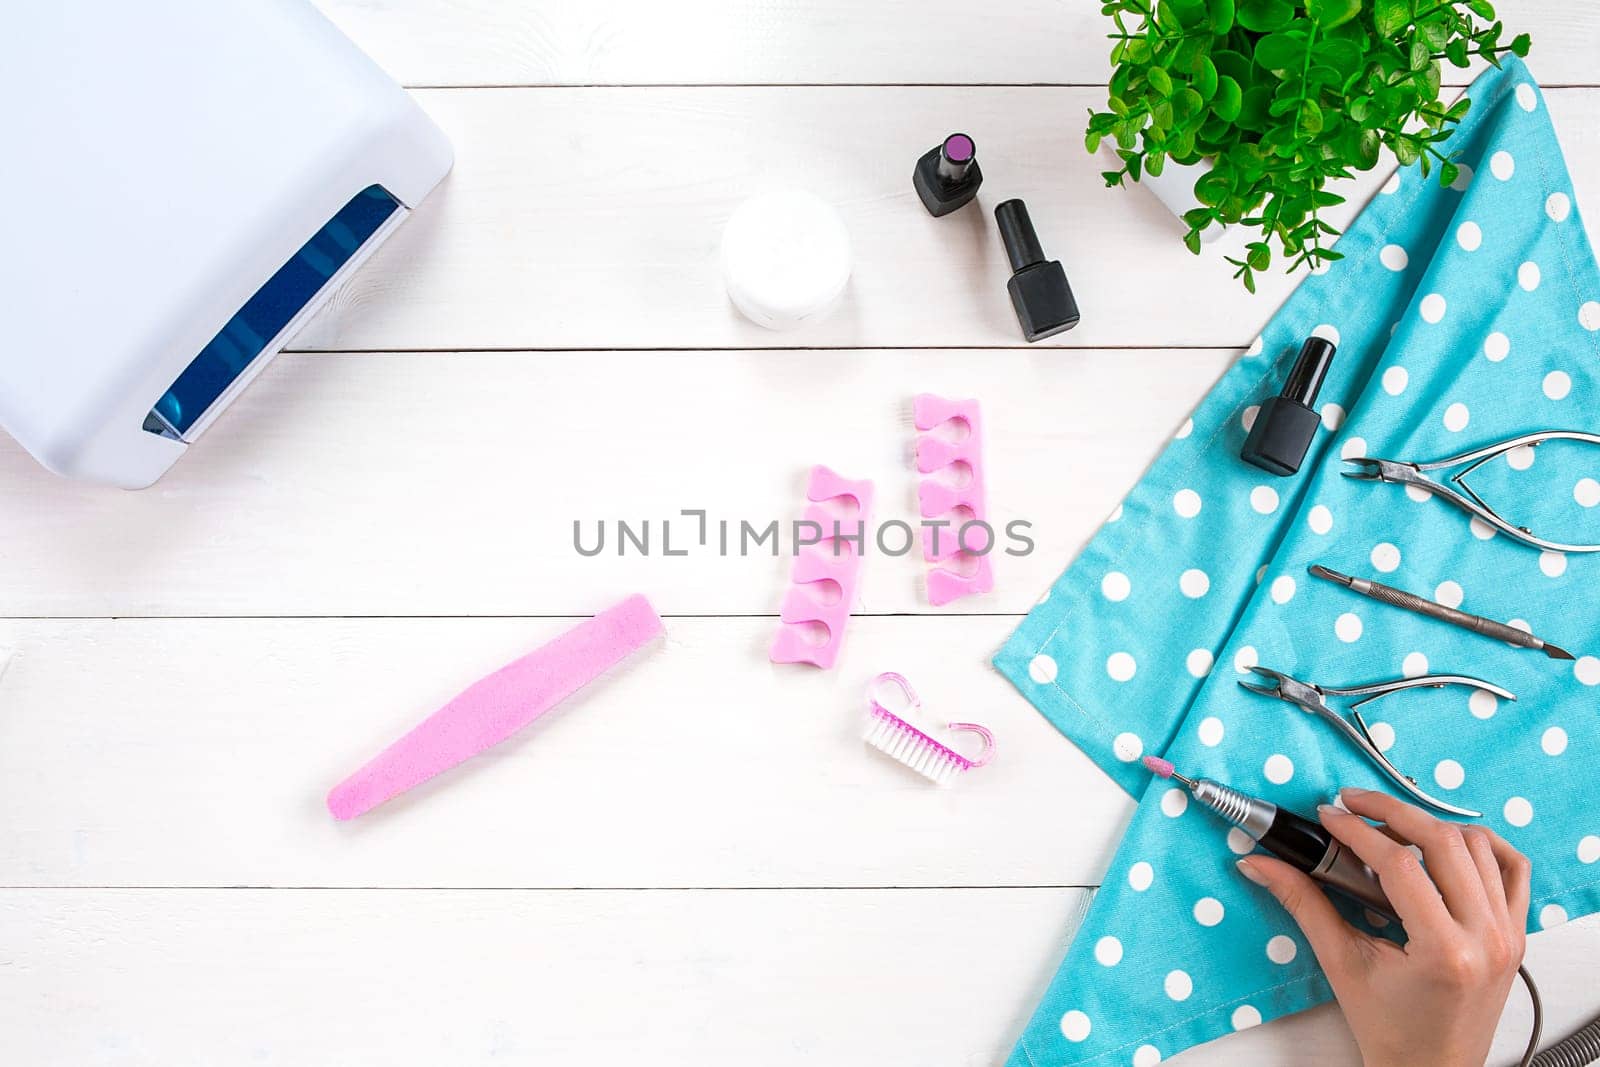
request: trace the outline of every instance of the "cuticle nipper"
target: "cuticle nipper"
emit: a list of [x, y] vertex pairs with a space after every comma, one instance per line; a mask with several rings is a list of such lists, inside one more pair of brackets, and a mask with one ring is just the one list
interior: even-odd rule
[[[1343, 471], [1344, 476], [1360, 480], [1388, 482], [1415, 488], [1441, 498], [1517, 541], [1545, 550], [1577, 553], [1600, 552], [1600, 544], [1564, 544], [1537, 537], [1527, 528], [1514, 525], [1503, 518], [1463, 480], [1486, 463], [1520, 447], [1534, 447], [1548, 440], [1570, 440], [1600, 445], [1600, 435], [1578, 431], [1544, 430], [1529, 433], [1440, 460], [1425, 462], [1398, 461], [1371, 457], [1350, 457], [1343, 460], [1358, 469]], [[1425, 473], [1461, 465], [1465, 468], [1442, 481], [1436, 480]]]
[[[1417, 785], [1416, 779], [1400, 771], [1377, 746], [1359, 709], [1365, 704], [1392, 693], [1418, 688], [1439, 688], [1450, 685], [1459, 685], [1514, 701], [1516, 696], [1500, 687], [1473, 677], [1458, 675], [1426, 675], [1352, 687], [1328, 687], [1300, 681], [1284, 673], [1261, 666], [1251, 666], [1250, 671], [1274, 682], [1271, 686], [1239, 681], [1243, 688], [1293, 704], [1329, 722], [1402, 790], [1417, 800], [1441, 811], [1468, 818], [1480, 818], [1483, 813], [1455, 805], [1431, 796]], [[1349, 706], [1349, 717], [1330, 707], [1327, 697], [1359, 697]]]

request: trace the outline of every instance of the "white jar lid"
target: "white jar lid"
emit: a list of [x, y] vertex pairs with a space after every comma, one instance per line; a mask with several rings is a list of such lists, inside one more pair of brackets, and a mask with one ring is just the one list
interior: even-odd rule
[[732, 215], [724, 232], [721, 250], [724, 275], [730, 299], [743, 314], [757, 324], [776, 330], [790, 329], [823, 316], [836, 303], [848, 280], [851, 264], [849, 236], [836, 210], [810, 192], [794, 189], [760, 194], [745, 201]]

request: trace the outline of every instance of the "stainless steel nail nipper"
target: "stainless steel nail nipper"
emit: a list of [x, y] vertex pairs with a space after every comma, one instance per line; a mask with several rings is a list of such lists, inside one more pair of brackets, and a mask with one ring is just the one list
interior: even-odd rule
[[[1357, 469], [1342, 472], [1344, 476], [1360, 480], [1388, 482], [1416, 488], [1443, 499], [1517, 541], [1545, 550], [1579, 553], [1600, 551], [1600, 544], [1565, 544], [1536, 537], [1525, 527], [1516, 526], [1504, 519], [1465, 483], [1464, 478], [1486, 463], [1520, 447], [1534, 447], [1548, 440], [1570, 440], [1600, 445], [1600, 435], [1577, 431], [1545, 430], [1530, 433], [1437, 461], [1413, 462], [1366, 457], [1345, 458]], [[1463, 469], [1441, 481], [1428, 476], [1427, 472], [1463, 465]]]
[[[1249, 669], [1258, 675], [1272, 680], [1272, 686], [1239, 681], [1243, 688], [1293, 704], [1327, 721], [1356, 746], [1403, 791], [1417, 800], [1438, 810], [1467, 818], [1479, 818], [1483, 813], [1445, 802], [1432, 796], [1418, 786], [1415, 778], [1405, 774], [1392, 764], [1374, 741], [1359, 709], [1365, 704], [1392, 693], [1418, 688], [1438, 688], [1450, 685], [1458, 685], [1492, 694], [1502, 699], [1515, 700], [1515, 696], [1502, 688], [1472, 677], [1457, 675], [1427, 675], [1353, 687], [1329, 687], [1303, 682], [1270, 668], [1254, 666]], [[1360, 697], [1349, 706], [1349, 717], [1329, 706], [1326, 697]]]

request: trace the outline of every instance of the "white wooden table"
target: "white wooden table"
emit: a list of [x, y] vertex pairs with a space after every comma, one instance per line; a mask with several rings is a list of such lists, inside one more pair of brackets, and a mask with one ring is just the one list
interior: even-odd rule
[[[1276, 275], [1249, 299], [1218, 262], [1188, 257], [1172, 219], [1142, 191], [1105, 191], [1079, 134], [1106, 71], [1097, 5], [1083, 0], [676, 0], [320, 0], [327, 13], [409, 87], [457, 144], [455, 174], [165, 481], [140, 495], [80, 488], [48, 477], [8, 440], [0, 443], [0, 641], [21, 651], [0, 685], [0, 1061], [9, 1064], [999, 1064], [1058, 961], [1131, 809], [1129, 801], [986, 666], [988, 657], [1292, 285]], [[841, 666], [827, 674], [765, 662], [788, 563], [770, 558], [579, 558], [571, 548], [572, 520], [663, 518], [692, 507], [735, 520], [793, 516], [810, 463], [877, 479], [886, 515], [912, 516], [908, 398], [923, 390], [983, 398], [996, 518], [1032, 521], [1040, 550], [998, 563], [995, 594], [936, 612], [923, 603], [919, 561], [873, 557]], [[352, 825], [335, 825], [321, 805], [330, 784], [464, 683], [634, 590], [668, 616], [666, 645], [471, 767]], [[739, 319], [722, 296], [714, 256], [722, 223], [742, 196], [798, 182], [837, 202], [854, 236], [857, 269], [843, 307], [799, 334], [771, 335]], [[935, 707], [992, 724], [1003, 747], [994, 767], [940, 793], [859, 747], [862, 683], [883, 669], [908, 673]], [[1600, 11], [1591, 0], [1503, 0], [1506, 21], [1528, 31], [1584, 208], [1600, 212]], [[989, 209], [1009, 195], [1027, 199], [1048, 252], [1064, 260], [1085, 311], [1081, 328], [1033, 348], [1020, 344]], [[1356, 1062], [1338, 1013], [1325, 1008], [1195, 1050], [1184, 1064]], [[908, 184], [914, 158], [954, 128], [974, 134], [987, 178], [978, 207], [941, 221], [924, 215]], [[1557, 1033], [1598, 1007], [1592, 979], [1600, 925], [1580, 921], [1531, 942]], [[1520, 1003], [1502, 1028], [1502, 1052], [1522, 1040]]]

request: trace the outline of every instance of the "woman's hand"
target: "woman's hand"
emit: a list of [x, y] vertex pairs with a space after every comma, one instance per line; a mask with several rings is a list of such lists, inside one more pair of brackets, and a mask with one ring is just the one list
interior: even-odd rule
[[[1350, 814], [1328, 804], [1318, 809], [1323, 825], [1374, 870], [1407, 933], [1404, 947], [1369, 935], [1344, 922], [1318, 884], [1292, 866], [1270, 857], [1254, 854], [1238, 862], [1242, 874], [1269, 889], [1301, 927], [1331, 985], [1369, 1067], [1463, 1067], [1485, 1063], [1500, 1016], [1523, 956], [1529, 901], [1530, 862], [1490, 829], [1441, 821], [1415, 807], [1378, 792], [1346, 788], [1340, 795]], [[1423, 863], [1406, 843], [1421, 847]]]

